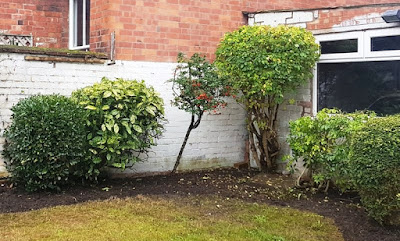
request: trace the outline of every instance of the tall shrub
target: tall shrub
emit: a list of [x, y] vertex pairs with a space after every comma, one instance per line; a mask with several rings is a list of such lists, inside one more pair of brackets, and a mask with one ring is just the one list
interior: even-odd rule
[[264, 26], [244, 26], [237, 30], [226, 34], [222, 40], [216, 52], [216, 64], [221, 74], [228, 77], [229, 81], [228, 85], [232, 87], [233, 92], [239, 93], [238, 102], [244, 105], [247, 112], [247, 127], [250, 134], [249, 142], [252, 155], [259, 167], [271, 171], [275, 169], [275, 161], [280, 150], [276, 127], [279, 106], [282, 102], [285, 94], [310, 80], [312, 76], [312, 69], [319, 57], [319, 48], [312, 34], [306, 30], [298, 27], [280, 26], [276, 27]]
[[351, 145], [350, 164], [351, 176], [357, 190], [361, 197], [361, 201], [371, 217], [381, 223], [400, 225], [400, 153], [399, 149], [400, 143], [400, 115], [396, 115], [380, 118], [374, 118], [367, 122], [365, 126], [356, 132], [353, 137]]
[[16, 105], [11, 108], [13, 112], [11, 125], [5, 130], [6, 143], [4, 153], [8, 170], [10, 171], [12, 180], [19, 185], [24, 186], [26, 190], [31, 191], [46, 189], [59, 190], [62, 186], [73, 182], [73, 177], [80, 176], [81, 168], [85, 168], [87, 152], [85, 124], [87, 115], [83, 109], [68, 98], [63, 96], [55, 95], [46, 96], [38, 95], [22, 100]]
[[151, 146], [156, 144], [155, 139], [159, 137], [163, 129], [164, 113], [163, 100], [155, 91], [152, 87], [146, 87], [144, 81], [128, 80], [119, 79], [113, 80], [103, 78], [100, 83], [78, 90], [72, 93], [73, 99], [88, 111], [88, 120], [85, 122], [89, 133], [87, 137], [92, 155], [92, 161], [87, 176], [95, 178], [99, 173], [102, 166], [111, 166], [124, 169], [128, 163], [134, 163], [142, 159], [140, 155], [146, 153]]
[[229, 91], [224, 84], [226, 84], [220, 76], [218, 76], [215, 66], [198, 53], [193, 54], [190, 58], [186, 58], [183, 54], [178, 54], [178, 65], [175, 71], [174, 77], [171, 81], [173, 82], [173, 93], [174, 97], [172, 104], [185, 111], [191, 114], [191, 120], [182, 145], [172, 172], [175, 172], [180, 163], [180, 160], [189, 137], [192, 130], [196, 129], [200, 124], [204, 112], [216, 109], [221, 106], [225, 106], [226, 104], [222, 97], [230, 95]]

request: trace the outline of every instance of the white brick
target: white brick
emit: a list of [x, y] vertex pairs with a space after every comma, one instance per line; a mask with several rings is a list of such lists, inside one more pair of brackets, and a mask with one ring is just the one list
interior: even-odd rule
[[288, 24], [304, 23], [313, 21], [314, 19], [314, 13], [311, 11], [295, 11], [297, 12], [293, 12], [292, 17], [287, 19], [286, 22]]
[[319, 13], [318, 10], [315, 10], [313, 13], [314, 18], [317, 19], [319, 17]]
[[306, 28], [307, 26], [307, 24], [305, 23], [296, 23], [294, 24], [290, 24], [290, 25], [302, 28]]
[[255, 24], [257, 24], [275, 26], [286, 23], [286, 19], [292, 17], [292, 12], [279, 12], [275, 13], [263, 13], [255, 14], [254, 19]]

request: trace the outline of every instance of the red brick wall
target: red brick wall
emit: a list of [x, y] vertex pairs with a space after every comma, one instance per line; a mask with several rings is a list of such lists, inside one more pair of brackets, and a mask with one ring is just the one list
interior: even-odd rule
[[[250, 12], [290, 9], [303, 9], [374, 4], [392, 3], [396, 1], [390, 0], [336, 0], [331, 1], [319, 0], [272, 0], [268, 1], [262, 0], [115, 0], [112, 4], [110, 14], [113, 19], [110, 23], [110, 29], [116, 32], [116, 43], [117, 59], [171, 62], [175, 61], [177, 53], [181, 51], [190, 54], [194, 52], [202, 52], [212, 58], [219, 40], [225, 32], [233, 30], [244, 24], [246, 20], [243, 16], [243, 11]], [[343, 19], [351, 16], [343, 15]]]
[[[180, 0], [91, 0], [91, 51], [110, 53], [110, 33], [116, 31], [116, 59], [170, 62], [175, 62], [177, 53], [181, 51], [190, 54], [197, 52], [202, 52], [212, 58], [219, 41], [225, 32], [233, 30], [246, 23], [243, 12], [291, 10], [345, 6], [392, 3], [399, 2], [395, 0], [334, 0], [330, 1], [320, 0]], [[68, 0], [0, 0], [0, 31], [13, 34], [33, 34], [36, 43], [45, 47], [68, 48]], [[385, 10], [386, 8], [370, 7], [363, 8], [330, 10], [326, 13], [321, 13], [319, 20], [307, 26], [311, 29], [327, 28], [332, 25], [353, 17], [360, 13]]]
[[276, 10], [294, 10], [316, 8], [344, 7], [352, 6], [356, 6], [374, 4], [399, 3], [399, 0], [268, 0], [244, 0], [242, 1], [235, 1], [242, 3], [243, 9], [245, 11], [253, 12], [257, 11]]
[[[368, 20], [364, 21], [360, 16], [364, 16], [369, 17], [367, 15], [374, 13], [382, 13], [390, 9], [395, 9], [392, 7], [361, 7], [363, 8], [345, 9], [340, 8], [338, 9], [334, 9], [323, 11], [319, 11], [319, 17], [314, 21], [310, 23], [307, 23], [307, 29], [312, 30], [329, 29], [336, 25], [347, 25], [345, 26], [354, 25], [359, 25], [366, 24], [366, 21], [370, 24], [374, 23], [375, 19], [371, 16]], [[352, 19], [357, 16], [358, 16], [358, 19]], [[398, 6], [400, 8], [400, 1]]]
[[90, 13], [91, 17], [90, 28], [90, 50], [98, 52], [109, 53], [110, 51], [110, 34], [115, 26], [113, 20], [114, 19], [113, 15], [117, 15], [119, 13], [112, 13], [110, 1], [102, 0], [91, 0], [91, 8]]
[[68, 48], [68, 0], [0, 0], [0, 33], [10, 34], [27, 35], [33, 34], [34, 40], [34, 44], [42, 47], [63, 48]]

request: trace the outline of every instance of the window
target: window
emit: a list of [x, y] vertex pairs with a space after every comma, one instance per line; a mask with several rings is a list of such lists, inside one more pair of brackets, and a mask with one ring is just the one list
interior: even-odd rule
[[90, 0], [69, 0], [69, 48], [78, 50], [80, 49], [84, 50], [85, 49], [89, 49], [90, 29]]
[[326, 54], [345, 53], [354, 53], [358, 52], [358, 39], [347, 39], [343, 40], [325, 41], [320, 42], [321, 50], [321, 54]]
[[362, 32], [354, 32], [350, 33], [344, 33], [332, 34], [316, 36], [317, 41], [321, 46], [321, 60], [330, 59], [355, 58], [362, 57], [361, 53], [364, 45], [362, 37]]
[[324, 108], [338, 108], [347, 112], [352, 112], [356, 110], [372, 110], [382, 115], [400, 113], [400, 29], [394, 27], [393, 29], [371, 30], [346, 33], [321, 35], [315, 37], [321, 46], [321, 56], [320, 60], [317, 64], [314, 79], [314, 111], [318, 111]]

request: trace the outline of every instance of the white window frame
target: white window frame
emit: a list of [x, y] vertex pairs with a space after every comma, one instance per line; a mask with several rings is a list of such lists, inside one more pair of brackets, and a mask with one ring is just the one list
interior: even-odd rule
[[317, 35], [315, 37], [318, 44], [322, 41], [330, 41], [350, 39], [358, 38], [358, 49], [357, 53], [347, 53], [325, 54], [321, 54], [319, 62], [315, 65], [314, 72], [312, 93], [313, 111], [314, 116], [318, 110], [318, 82], [317, 84], [318, 78], [318, 63], [334, 63], [357, 62], [384, 61], [393, 61], [400, 60], [400, 50], [384, 51], [371, 51], [371, 37], [380, 37], [400, 35], [400, 28], [385, 28], [387, 29], [366, 30], [342, 33], [332, 33]]
[[82, 19], [83, 17], [82, 26], [82, 39], [83, 45], [81, 46], [77, 46], [77, 23], [78, 23], [77, 19], [78, 15], [77, 13], [78, 9], [77, 4], [76, 5], [77, 0], [69, 0], [69, 49], [74, 50], [83, 50], [88, 49], [90, 48], [89, 39], [86, 39], [86, 2], [91, 0], [82, 0], [83, 2], [83, 14]]
[[366, 31], [364, 34], [365, 50], [365, 56], [368, 57], [393, 57], [400, 56], [400, 50], [379, 51], [371, 51], [371, 38], [376, 37], [386, 37], [400, 35], [400, 28], [393, 28], [389, 29], [385, 29], [375, 30]]
[[363, 56], [363, 43], [364, 45], [363, 38], [363, 33], [361, 32], [352, 32], [348, 33], [340, 33], [332, 34], [320, 35], [315, 37], [318, 44], [320, 44], [320, 42], [331, 41], [345, 40], [352, 39], [357, 39], [358, 45], [358, 50], [357, 52], [347, 53], [341, 53], [323, 54], [321, 55], [320, 60], [331, 59], [337, 59], [358, 58], [362, 58]]

